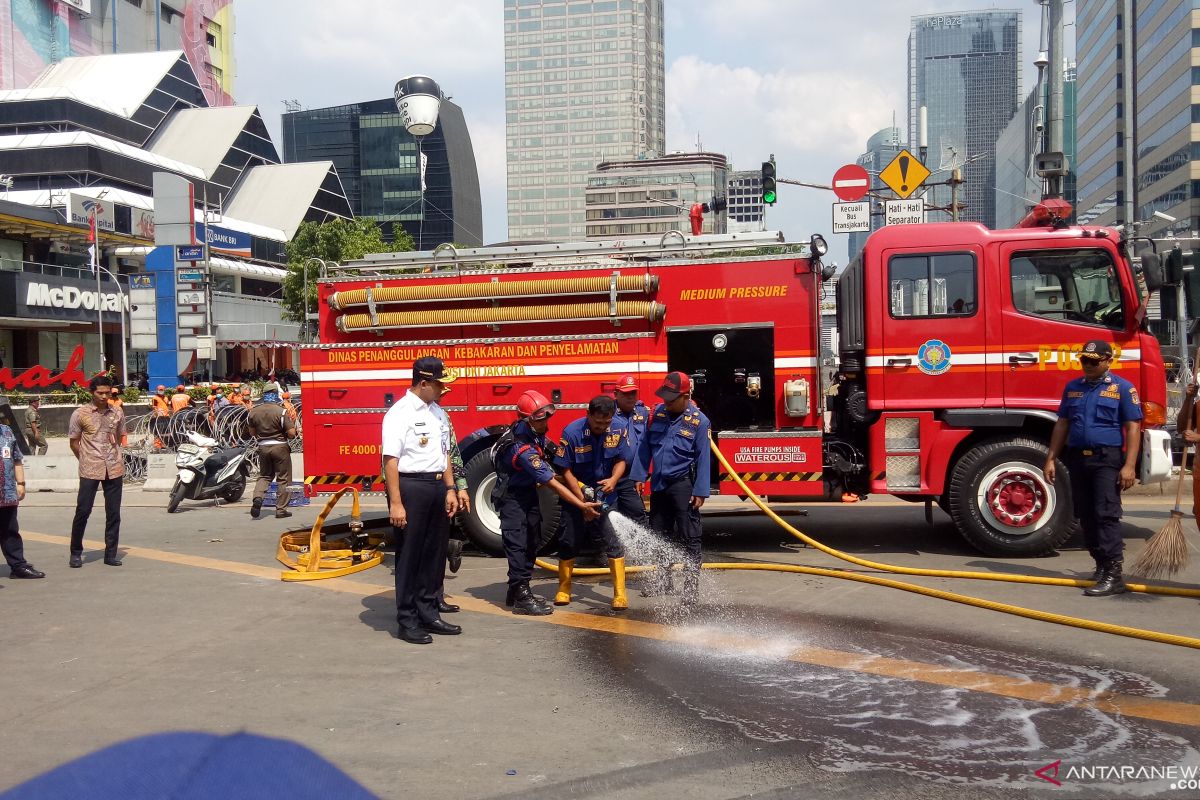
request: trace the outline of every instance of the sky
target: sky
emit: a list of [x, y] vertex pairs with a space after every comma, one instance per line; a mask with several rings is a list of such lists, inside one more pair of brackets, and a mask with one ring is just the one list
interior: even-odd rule
[[[994, 4], [957, 0], [863, 0], [837, 3], [797, 0], [666, 0], [667, 151], [704, 149], [725, 154], [735, 169], [755, 169], [774, 153], [779, 177], [827, 185], [837, 168], [858, 158], [872, 133], [894, 124], [906, 131], [906, 40], [912, 15], [991, 9], [1019, 9], [1022, 13], [1022, 97], [1037, 80], [1032, 64], [1039, 44], [1040, 6], [1031, 0]], [[440, 0], [436, 3], [308, 0], [244, 0], [235, 5], [236, 102], [257, 105], [278, 145], [283, 102], [295, 100], [308, 109], [391, 97], [395, 81], [408, 74], [429, 74], [463, 110], [471, 135], [481, 182], [485, 244], [507, 239], [502, 1], [498, 0]], [[768, 229], [784, 231], [789, 241], [802, 241], [819, 232], [829, 239], [834, 260], [845, 263], [845, 235], [830, 236], [832, 192], [782, 185], [778, 204], [768, 210]], [[1071, 51], [1075, 28], [1067, 27], [1065, 38]], [[1073, 19], [1073, 3], [1067, 4], [1067, 21]]]

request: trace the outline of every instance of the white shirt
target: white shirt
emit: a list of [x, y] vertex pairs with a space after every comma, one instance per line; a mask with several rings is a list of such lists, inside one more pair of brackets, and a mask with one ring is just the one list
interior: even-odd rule
[[449, 448], [450, 426], [445, 412], [435, 403], [426, 404], [410, 389], [400, 400], [391, 406], [385, 414], [382, 430], [382, 454], [396, 458], [398, 473], [433, 472], [446, 471]]

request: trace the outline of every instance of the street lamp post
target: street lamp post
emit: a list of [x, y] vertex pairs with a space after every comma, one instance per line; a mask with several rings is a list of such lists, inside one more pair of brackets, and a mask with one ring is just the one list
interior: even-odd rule
[[[99, 277], [101, 272], [110, 278], [116, 286], [119, 297], [118, 312], [120, 323], [121, 357], [122, 367], [122, 386], [128, 386], [128, 372], [126, 334], [125, 309], [127, 301], [126, 295], [121, 286], [118, 276], [105, 267], [97, 265], [98, 287], [100, 286]], [[98, 292], [98, 306], [103, 307], [102, 293]], [[102, 310], [100, 316], [100, 338], [103, 339], [102, 320]]]

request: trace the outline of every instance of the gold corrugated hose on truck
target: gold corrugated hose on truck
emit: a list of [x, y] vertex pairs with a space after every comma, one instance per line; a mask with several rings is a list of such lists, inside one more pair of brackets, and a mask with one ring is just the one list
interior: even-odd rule
[[472, 324], [486, 325], [508, 323], [584, 321], [593, 320], [644, 319], [655, 323], [665, 318], [666, 306], [653, 301], [620, 301], [614, 305], [604, 302], [498, 308], [440, 309], [423, 311], [347, 314], [337, 319], [336, 326], [342, 332], [413, 327], [450, 326]]
[[454, 283], [375, 287], [336, 292], [328, 298], [328, 306], [334, 310], [342, 310], [352, 307], [401, 302], [431, 302], [443, 300], [463, 300], [579, 294], [640, 293], [651, 294], [657, 291], [659, 284], [658, 275], [638, 275], [581, 277], [556, 279], [532, 279], [497, 282]]

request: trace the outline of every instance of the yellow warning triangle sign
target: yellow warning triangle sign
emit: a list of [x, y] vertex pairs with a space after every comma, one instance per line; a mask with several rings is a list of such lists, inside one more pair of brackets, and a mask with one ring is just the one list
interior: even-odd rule
[[905, 149], [900, 152], [879, 174], [880, 179], [898, 196], [902, 199], [906, 199], [918, 189], [931, 173], [918, 159]]

